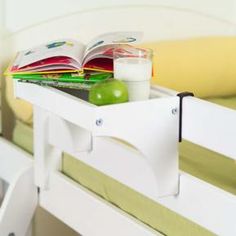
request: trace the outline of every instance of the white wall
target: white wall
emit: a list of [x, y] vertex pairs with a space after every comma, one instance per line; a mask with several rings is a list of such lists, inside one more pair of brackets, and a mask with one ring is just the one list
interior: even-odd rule
[[0, 40], [4, 32], [2, 31], [4, 31], [5, 19], [5, 14], [3, 13], [5, 13], [3, 9], [5, 8], [5, 5], [3, 0], [0, 0]]
[[7, 14], [6, 23], [8, 30], [12, 31], [16, 31], [35, 23], [42, 21], [58, 16], [74, 12], [78, 10], [82, 10], [94, 8], [107, 6], [130, 5], [136, 4], [143, 5], [147, 4], [152, 5], [159, 5], [175, 7], [180, 7], [186, 9], [190, 9], [201, 12], [205, 14], [209, 14], [227, 20], [236, 20], [236, 0], [6, 0], [6, 12]]

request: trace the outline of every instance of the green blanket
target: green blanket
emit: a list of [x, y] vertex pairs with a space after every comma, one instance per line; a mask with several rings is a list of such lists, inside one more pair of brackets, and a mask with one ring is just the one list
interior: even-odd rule
[[[147, 198], [122, 184], [98, 171], [82, 162], [75, 159], [69, 155], [65, 154], [63, 158], [63, 173], [102, 197], [150, 226], [160, 232], [166, 235], [182, 236], [187, 235], [212, 235], [211, 233], [198, 225]], [[236, 195], [236, 163], [228, 158], [188, 142], [185, 141], [180, 144], [180, 169], [221, 188]], [[32, 129], [18, 121], [13, 136], [14, 142], [26, 150], [32, 152]], [[229, 98], [220, 98], [210, 99], [210, 101], [236, 109], [236, 97]]]

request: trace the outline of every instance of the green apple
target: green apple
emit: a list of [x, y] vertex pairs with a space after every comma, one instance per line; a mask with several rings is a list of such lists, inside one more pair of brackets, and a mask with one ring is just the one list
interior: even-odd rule
[[114, 104], [119, 103], [123, 103], [128, 101], [128, 90], [126, 84], [122, 81], [111, 78], [94, 84], [90, 89], [89, 94], [89, 102], [99, 106], [102, 105]]

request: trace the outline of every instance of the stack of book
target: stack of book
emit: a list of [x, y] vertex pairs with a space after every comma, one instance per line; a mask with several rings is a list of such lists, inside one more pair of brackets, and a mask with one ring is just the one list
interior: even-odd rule
[[56, 40], [33, 48], [18, 52], [14, 61], [10, 65], [6, 72], [7, 75], [11, 75], [12, 78], [22, 82], [33, 83], [45, 86], [51, 86], [61, 88], [79, 89], [88, 90], [95, 83], [113, 76], [113, 49], [122, 44], [132, 44], [140, 41], [142, 34], [139, 32], [114, 32], [101, 35], [92, 40], [91, 42], [85, 45], [80, 42], [70, 39]]

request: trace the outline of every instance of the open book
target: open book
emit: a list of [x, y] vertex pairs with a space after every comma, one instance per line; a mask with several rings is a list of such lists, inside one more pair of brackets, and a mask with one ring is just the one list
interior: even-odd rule
[[121, 44], [132, 44], [140, 41], [142, 36], [142, 32], [113, 32], [98, 36], [85, 46], [83, 43], [68, 39], [57, 40], [18, 53], [13, 63], [8, 70], [6, 74], [46, 73], [53, 73], [77, 71], [90, 70], [103, 71], [107, 71], [109, 72], [113, 70], [113, 52], [114, 48]]

